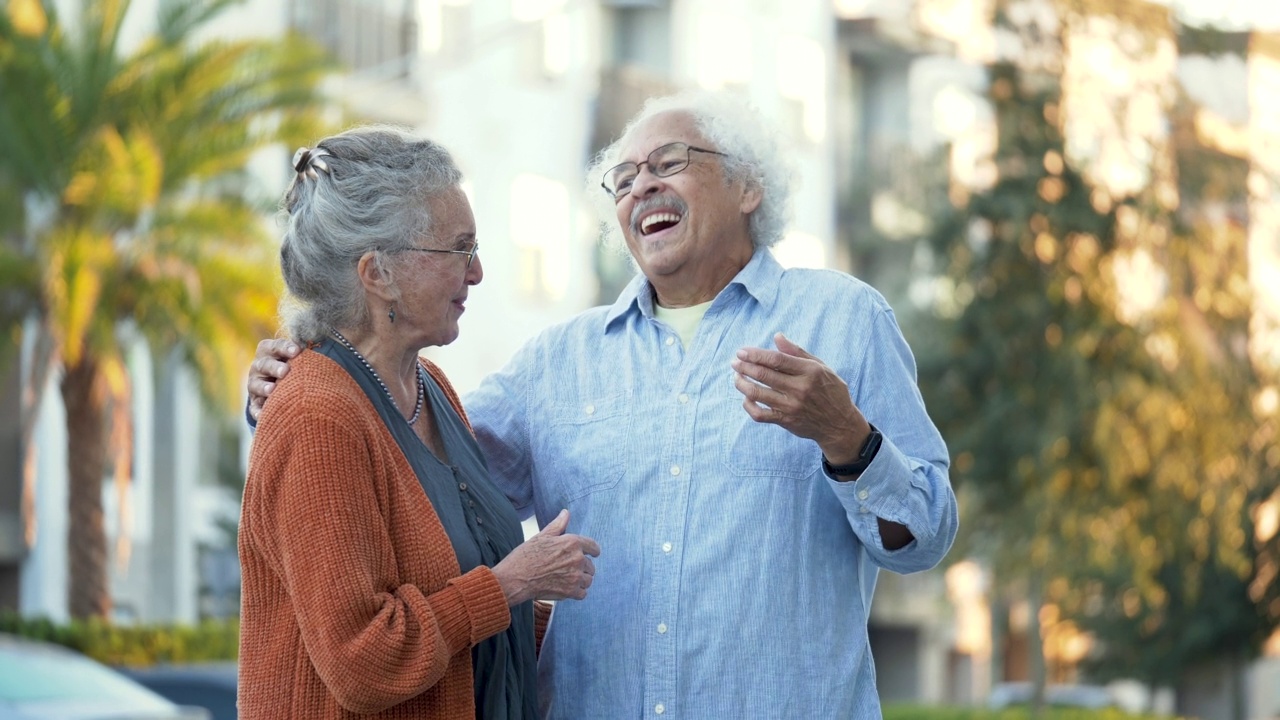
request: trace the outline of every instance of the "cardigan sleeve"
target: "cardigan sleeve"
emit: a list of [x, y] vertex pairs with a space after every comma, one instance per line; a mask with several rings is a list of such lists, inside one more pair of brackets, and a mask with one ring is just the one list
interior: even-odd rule
[[534, 618], [535, 644], [535, 652], [539, 654], [553, 611], [553, 604], [546, 601], [535, 601], [533, 606]]
[[[413, 697], [442, 679], [453, 655], [508, 627], [511, 613], [493, 572], [484, 566], [448, 580], [437, 591], [426, 595], [417, 585], [399, 582], [395, 552], [377, 492], [379, 471], [368, 433], [360, 431], [360, 409], [306, 402], [299, 397], [275, 424], [264, 424], [257, 437], [255, 476], [260, 485], [251, 511], [262, 519], [247, 528], [284, 585], [297, 620], [301, 638], [320, 678], [344, 708], [357, 713], [377, 712]], [[446, 537], [429, 550], [454, 556]]]

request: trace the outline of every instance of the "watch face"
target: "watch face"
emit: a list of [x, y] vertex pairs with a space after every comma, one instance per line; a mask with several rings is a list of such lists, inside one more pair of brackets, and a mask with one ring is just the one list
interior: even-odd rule
[[869, 464], [878, 452], [882, 441], [882, 435], [873, 425], [871, 431], [859, 455], [859, 464]]
[[828, 474], [834, 476], [848, 476], [860, 474], [866, 470], [877, 454], [883, 439], [881, 433], [871, 424], [871, 431], [860, 449], [858, 459], [853, 463], [841, 466], [833, 466], [823, 456], [823, 467]]

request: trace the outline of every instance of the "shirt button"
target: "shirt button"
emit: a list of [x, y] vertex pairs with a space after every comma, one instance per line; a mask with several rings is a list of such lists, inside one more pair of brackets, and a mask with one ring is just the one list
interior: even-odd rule
[[468, 489], [466, 483], [460, 483], [459, 485], [459, 489], [464, 492]]
[[860, 513], [864, 514], [869, 513], [869, 509], [865, 506], [861, 506], [859, 510]]
[[468, 506], [474, 508], [475, 506], [475, 502], [473, 501], [468, 501]]
[[585, 406], [584, 410], [587, 415], [593, 415], [596, 409], [594, 405], [589, 404]]
[[657, 626], [657, 630], [659, 634], [665, 634], [668, 629], [667, 625], [665, 623], [661, 623]]
[[666, 553], [670, 553], [673, 548], [672, 542], [665, 542], [662, 546], [662, 550]]
[[869, 497], [869, 493], [866, 489], [858, 491], [857, 497], [861, 500], [865, 500]]
[[670, 473], [674, 476], [678, 476], [681, 472], [681, 468], [677, 465], [673, 465], [670, 470]]
[[483, 523], [483, 519], [479, 517], [476, 518], [476, 522], [478, 525], [482, 525]]
[[656, 714], [661, 715], [665, 712], [665, 706], [660, 703], [656, 705], [654, 710]]
[[[674, 344], [674, 338], [669, 336], [668, 336], [665, 341], [666, 345], [670, 346]], [[661, 705], [658, 706], [661, 707]]]
[[678, 401], [683, 404], [687, 404], [689, 401], [689, 396], [685, 393], [681, 393], [678, 397]]

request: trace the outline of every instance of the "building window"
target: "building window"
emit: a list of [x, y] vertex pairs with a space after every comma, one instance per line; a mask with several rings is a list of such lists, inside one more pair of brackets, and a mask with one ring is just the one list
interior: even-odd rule
[[752, 78], [752, 35], [750, 23], [746, 17], [720, 12], [706, 12], [699, 15], [695, 37], [699, 38], [696, 66], [697, 80], [702, 87], [713, 90], [727, 87], [748, 85]]
[[572, 227], [569, 192], [564, 184], [538, 175], [522, 174], [512, 183], [511, 200], [510, 231], [517, 258], [517, 285], [520, 295], [528, 299], [543, 302], [554, 302], [563, 298], [569, 279], [569, 245]]
[[559, 78], [569, 70], [572, 58], [572, 27], [565, 0], [512, 0], [511, 10], [513, 19], [526, 25], [524, 29], [524, 44], [526, 48], [518, 59], [523, 72], [534, 71], [530, 80]]
[[434, 56], [442, 60], [457, 61], [464, 60], [471, 44], [470, 31], [471, 9], [469, 0], [416, 0], [417, 48], [419, 56]]
[[790, 231], [772, 249], [774, 256], [783, 267], [823, 268], [827, 266], [827, 259], [826, 248], [821, 239], [813, 235], [798, 231]]
[[780, 95], [789, 101], [794, 111], [787, 116], [795, 122], [794, 136], [816, 143], [821, 143], [826, 133], [827, 94], [826, 79], [826, 54], [821, 44], [812, 38], [794, 35], [789, 35], [778, 38], [776, 61], [777, 83]]
[[667, 6], [627, 6], [615, 7], [612, 12], [612, 46], [607, 55], [612, 58], [612, 64], [616, 67], [636, 68], [654, 77], [665, 78], [671, 74], [671, 14]]
[[418, 23], [412, 4], [397, 0], [365, 0], [361, 1], [325, 0], [293, 0], [290, 4], [290, 23], [292, 27], [319, 42], [348, 69], [357, 71], [386, 65], [411, 58], [418, 44], [415, 27]]

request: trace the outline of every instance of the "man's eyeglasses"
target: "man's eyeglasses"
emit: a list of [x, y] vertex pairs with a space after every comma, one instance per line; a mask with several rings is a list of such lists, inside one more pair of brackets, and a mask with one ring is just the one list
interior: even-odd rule
[[470, 248], [465, 250], [449, 249], [441, 249], [414, 247], [404, 248], [401, 250], [431, 253], [457, 254], [466, 256], [467, 260], [466, 267], [469, 268], [478, 250], [479, 244], [477, 240], [471, 244]]
[[650, 170], [656, 177], [665, 178], [676, 174], [687, 168], [690, 162], [692, 151], [723, 156], [728, 156], [722, 152], [691, 146], [682, 142], [675, 142], [660, 147], [651, 152], [645, 160], [639, 163], [625, 162], [613, 167], [604, 174], [601, 186], [617, 201], [628, 194], [639, 174], [641, 165], [648, 165]]

